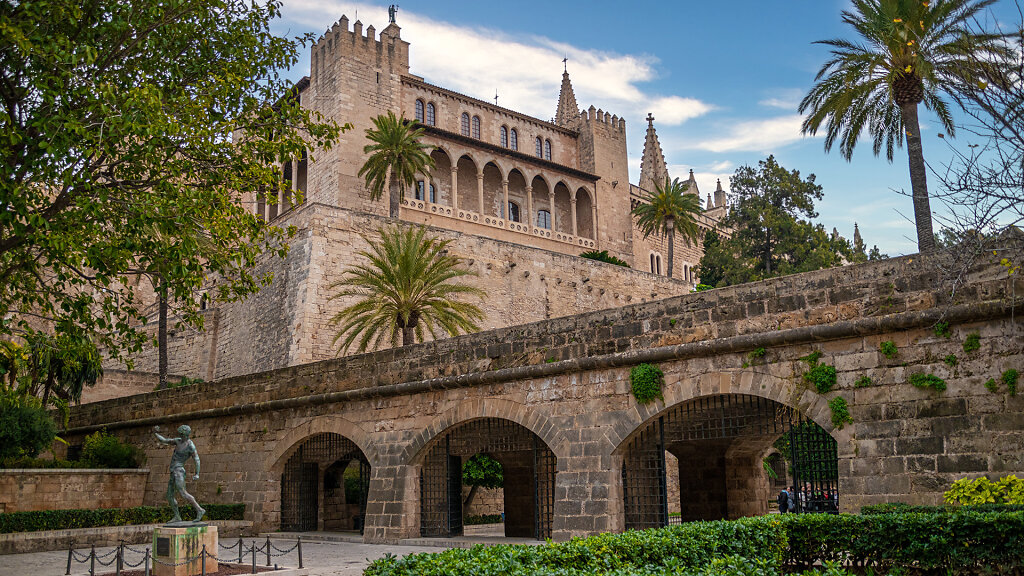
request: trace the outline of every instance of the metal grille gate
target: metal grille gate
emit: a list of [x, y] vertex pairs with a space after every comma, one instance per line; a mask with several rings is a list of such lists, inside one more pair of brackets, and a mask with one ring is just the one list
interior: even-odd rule
[[534, 489], [534, 532], [537, 539], [550, 539], [553, 515], [556, 457], [541, 439], [524, 427], [511, 421], [498, 419], [481, 419], [455, 426], [430, 448], [421, 467], [420, 484], [421, 511], [420, 518], [420, 532], [423, 537], [448, 537], [462, 535], [462, 460], [479, 453], [494, 454], [528, 451], [532, 453], [532, 463], [535, 476]]
[[827, 432], [792, 408], [762, 397], [738, 394], [725, 394], [700, 398], [674, 407], [646, 426], [629, 442], [624, 456], [622, 474], [626, 529], [642, 529], [666, 526], [669, 521], [665, 450], [668, 445], [680, 441], [724, 440], [747, 437], [784, 436], [788, 439], [785, 457], [789, 459], [795, 483], [804, 493], [799, 511], [812, 512], [838, 511], [838, 480], [837, 443]]
[[368, 490], [370, 465], [361, 451], [353, 442], [338, 434], [332, 433], [320, 433], [312, 436], [305, 440], [286, 462], [281, 480], [281, 530], [286, 531], [312, 531], [318, 529], [321, 490], [320, 481], [321, 469], [339, 460], [357, 460], [361, 463], [360, 467], [362, 491], [360, 502], [365, 517], [366, 494]]

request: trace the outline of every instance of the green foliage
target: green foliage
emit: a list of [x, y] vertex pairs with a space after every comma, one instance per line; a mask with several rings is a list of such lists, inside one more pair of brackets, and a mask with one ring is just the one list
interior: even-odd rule
[[[169, 507], [142, 507], [116, 509], [77, 509], [27, 512], [0, 513], [0, 533], [8, 533], [81, 528], [146, 524], [164, 522], [171, 518], [172, 514]], [[245, 504], [205, 504], [206, 520], [243, 520]], [[182, 517], [189, 517], [194, 513], [187, 504], [181, 507]]]
[[[714, 289], [714, 286], [702, 283], [698, 283], [691, 292], [701, 292]], [[715, 231], [709, 231], [708, 234], [713, 234]]]
[[2, 7], [3, 69], [7, 84], [0, 160], [0, 274], [4, 287], [0, 294], [0, 333], [9, 334], [27, 329], [29, 321], [16, 313], [27, 310], [54, 322], [57, 333], [91, 334], [108, 355], [123, 357], [139, 350], [149, 339], [141, 328], [146, 315], [133, 287], [140, 276], [157, 277], [184, 322], [201, 328], [200, 299], [214, 276], [218, 279], [211, 297], [224, 301], [245, 297], [270, 280], [270, 273], [256, 277], [251, 269], [264, 251], [283, 255], [285, 231], [269, 226], [251, 213], [254, 199], [242, 203], [243, 196], [269, 190], [272, 199], [283, 184], [279, 163], [330, 147], [341, 129], [301, 104], [284, 72], [299, 59], [312, 34], [295, 39], [274, 34], [281, 3], [208, 0], [95, 0], [24, 0]]
[[849, 412], [848, 404], [845, 398], [841, 397], [837, 397], [830, 400], [828, 404], [831, 411], [831, 419], [834, 426], [838, 429], [843, 429], [846, 424], [853, 424], [853, 419]]
[[500, 463], [492, 457], [486, 454], [477, 454], [463, 461], [463, 484], [469, 486], [476, 486], [484, 488], [502, 488], [504, 484], [503, 473], [503, 469]]
[[904, 514], [908, 513], [927, 514], [945, 514], [960, 513], [967, 511], [980, 513], [1001, 512], [1024, 512], [1024, 505], [992, 504], [954, 505], [950, 504], [933, 506], [927, 505], [913, 505], [899, 502], [862, 506], [860, 511], [861, 515], [884, 514]]
[[40, 453], [50, 449], [57, 433], [57, 427], [43, 406], [41, 399], [12, 389], [4, 384], [0, 383], [0, 459], [25, 456], [34, 457]]
[[[186, 376], [182, 376], [178, 382], [168, 382], [168, 388], [177, 388], [199, 384], [206, 382], [201, 378], [191, 378]], [[157, 390], [161, 389], [158, 383], [156, 388]]]
[[866, 375], [861, 375], [855, 382], [855, 387], [859, 388], [863, 388], [872, 386], [873, 382], [871, 378]]
[[909, 378], [909, 383], [918, 388], [927, 389], [931, 389], [940, 392], [945, 391], [947, 387], [946, 382], [942, 379], [932, 374], [918, 373], [914, 373]]
[[952, 334], [949, 323], [945, 321], [940, 321], [935, 324], [933, 328], [934, 334], [937, 336], [945, 338], [951, 338]]
[[389, 214], [393, 217], [398, 217], [398, 205], [406, 189], [414, 186], [418, 175], [426, 175], [435, 165], [430, 153], [432, 147], [420, 141], [425, 129], [405, 119], [397, 117], [394, 112], [389, 110], [386, 115], [382, 115], [372, 118], [374, 128], [365, 130], [366, 136], [371, 143], [364, 147], [363, 152], [369, 155], [357, 175], [365, 178], [366, 185], [370, 190], [370, 199], [375, 201], [381, 197], [385, 186], [389, 184], [391, 188]]
[[762, 358], [766, 356], [766, 350], [764, 347], [760, 347], [748, 353], [748, 358], [752, 360]]
[[671, 327], [674, 327], [678, 321], [674, 318], [668, 320]]
[[996, 394], [998, 391], [998, 382], [993, 378], [989, 378], [984, 384], [985, 388], [991, 392]]
[[1024, 480], [1018, 478], [1014, 475], [1010, 475], [993, 482], [984, 476], [973, 480], [965, 478], [955, 481], [944, 495], [944, 501], [948, 504], [957, 504], [967, 506], [989, 504], [1004, 504], [1018, 506], [1024, 506]]
[[980, 349], [980, 334], [976, 332], [968, 334], [962, 346], [964, 353], [971, 353], [976, 351]]
[[1001, 378], [1002, 383], [1006, 386], [1010, 396], [1016, 396], [1019, 377], [1019, 372], [1015, 369], [1010, 368], [1002, 373]]
[[640, 404], [646, 404], [656, 399], [663, 399], [662, 390], [662, 386], [664, 383], [664, 375], [661, 369], [654, 365], [643, 363], [632, 368], [630, 374], [631, 387], [633, 395]]
[[426, 227], [394, 225], [378, 229], [379, 239], [364, 239], [370, 247], [358, 253], [366, 261], [355, 264], [344, 272], [342, 279], [329, 286], [334, 292], [330, 299], [352, 299], [356, 300], [331, 318], [330, 323], [338, 328], [332, 343], [347, 351], [358, 340], [357, 351], [364, 352], [385, 346], [410, 345], [423, 340], [427, 331], [435, 340], [442, 335], [455, 336], [461, 331], [472, 332], [479, 329], [477, 322], [483, 319], [483, 312], [473, 304], [463, 301], [464, 297], [484, 298], [484, 291], [457, 281], [463, 277], [476, 275], [447, 250], [451, 240], [443, 240], [428, 235]]
[[822, 187], [816, 183], [814, 174], [802, 179], [800, 171], [790, 171], [779, 165], [772, 155], [755, 167], [740, 166], [730, 180], [730, 189], [738, 199], [722, 222], [722, 226], [733, 230], [730, 237], [708, 232], [704, 238], [702, 258], [695, 270], [703, 283], [720, 287], [755, 281], [778, 276], [833, 267], [854, 259], [853, 249], [847, 240], [838, 236], [834, 237], [820, 225], [811, 221], [818, 216], [813, 203], [823, 197]]
[[892, 359], [898, 356], [898, 349], [894, 341], [889, 340], [881, 342], [879, 348], [880, 352], [887, 358]]
[[656, 183], [656, 191], [643, 191], [639, 202], [630, 212], [636, 219], [636, 224], [645, 239], [656, 233], [666, 235], [668, 244], [667, 255], [667, 276], [673, 277], [674, 249], [674, 239], [677, 232], [687, 241], [694, 242], [699, 238], [700, 230], [697, 224], [697, 216], [702, 213], [699, 195], [687, 193], [689, 185], [677, 179], [670, 180], [666, 177], [665, 183]]
[[35, 458], [27, 456], [5, 458], [0, 461], [0, 469], [84, 469], [92, 467], [88, 464], [78, 460], [49, 459], [43, 458]]
[[123, 442], [116, 437], [109, 434], [103, 429], [87, 436], [83, 442], [81, 461], [95, 468], [139, 468], [145, 459], [143, 452], [134, 446]]
[[628, 263], [616, 257], [610, 255], [607, 250], [602, 250], [600, 251], [594, 250], [581, 253], [580, 257], [586, 258], [628, 268], [630, 267]]
[[800, 359], [808, 363], [810, 369], [803, 373], [802, 378], [805, 383], [814, 387], [819, 393], [824, 394], [830, 392], [835, 386], [837, 382], [837, 374], [834, 366], [818, 363], [822, 355], [818, 350]]
[[958, 359], [956, 355], [951, 353], [951, 354], [947, 355], [943, 360], [945, 364], [951, 367], [956, 367], [958, 364]]
[[463, 524], [467, 526], [474, 525], [484, 525], [501, 523], [503, 519], [501, 514], [491, 514], [487, 515], [466, 515], [463, 520]]

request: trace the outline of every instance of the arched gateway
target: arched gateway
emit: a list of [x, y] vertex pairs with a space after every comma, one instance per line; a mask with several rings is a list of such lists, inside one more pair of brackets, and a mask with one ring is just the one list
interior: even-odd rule
[[620, 447], [623, 458], [622, 475], [625, 529], [640, 529], [665, 526], [676, 516], [669, 509], [667, 454], [671, 454], [678, 463], [679, 517], [681, 521], [728, 518], [760, 514], [767, 511], [769, 499], [773, 497], [764, 462], [768, 455], [778, 453], [788, 464], [786, 474], [789, 485], [798, 486], [797, 504], [800, 510], [810, 512], [836, 512], [839, 505], [837, 443], [825, 430], [793, 408], [763, 397], [743, 394], [719, 394], [697, 398], [677, 404], [650, 419]]
[[371, 468], [367, 458], [355, 443], [340, 434], [332, 433], [318, 433], [307, 438], [299, 445], [285, 463], [281, 478], [281, 531], [335, 530], [340, 531], [362, 530], [365, 518]]

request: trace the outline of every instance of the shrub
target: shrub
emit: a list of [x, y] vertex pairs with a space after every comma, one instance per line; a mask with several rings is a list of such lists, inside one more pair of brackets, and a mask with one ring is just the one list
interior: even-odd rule
[[[117, 509], [100, 509], [88, 510], [82, 509], [0, 513], [0, 533], [7, 533], [94, 527], [131, 525], [164, 522], [173, 517], [169, 507], [144, 507]], [[245, 504], [206, 504], [206, 520], [242, 520]], [[191, 517], [194, 513], [189, 506], [181, 506], [182, 517]]]
[[701, 292], [711, 290], [716, 287], [710, 285], [699, 283], [694, 288], [691, 292]]
[[609, 254], [607, 250], [598, 251], [594, 250], [581, 253], [580, 257], [586, 258], [628, 268], [630, 267], [628, 263]]
[[41, 400], [32, 396], [25, 395], [9, 390], [2, 390], [0, 394], [0, 459], [24, 456], [34, 457], [42, 452], [50, 449], [57, 434], [57, 426], [42, 405]]
[[894, 341], [889, 340], [881, 342], [879, 348], [880, 352], [887, 358], [892, 359], [898, 356], [898, 349]]
[[818, 364], [822, 354], [816, 351], [800, 360], [807, 362], [810, 367], [810, 370], [804, 372], [802, 378], [805, 383], [814, 387], [819, 393], [824, 394], [830, 392], [835, 386], [837, 382], [836, 370], [833, 366], [825, 364]]
[[646, 363], [642, 363], [632, 368], [630, 375], [632, 393], [639, 403], [646, 404], [656, 399], [663, 399], [661, 388], [664, 382], [664, 375], [661, 369], [656, 366]]
[[976, 332], [969, 334], [966, 338], [962, 346], [964, 353], [971, 353], [980, 349], [980, 334]]
[[954, 482], [949, 490], [944, 493], [944, 501], [949, 504], [971, 505], [984, 504], [1001, 504], [1024, 505], [1024, 480], [1018, 478], [1014, 475], [1008, 475], [993, 483], [986, 477], [982, 477], [972, 480], [965, 478]]
[[870, 377], [866, 375], [861, 375], [855, 382], [855, 387], [860, 388], [869, 387], [873, 385], [873, 381]]
[[1001, 379], [1002, 383], [1006, 385], [1010, 396], [1016, 396], [1017, 390], [1017, 386], [1019, 378], [1019, 374], [1017, 370], [1011, 368], [1002, 373]]
[[998, 384], [994, 378], [989, 378], [984, 384], [985, 388], [993, 393], [998, 393]]
[[914, 373], [909, 378], [909, 383], [918, 388], [926, 389], [930, 389], [941, 392], [946, 390], [947, 386], [944, 380], [932, 374], [918, 373]]
[[841, 397], [836, 397], [829, 401], [829, 406], [831, 410], [831, 419], [833, 424], [836, 428], [841, 430], [846, 424], [852, 424], [853, 420], [849, 412], [848, 404], [845, 398]]
[[951, 367], [954, 367], [958, 365], [958, 357], [954, 354], [948, 354], [944, 359], [944, 363]]
[[144, 460], [144, 456], [139, 449], [129, 444], [124, 443], [104, 430], [100, 430], [86, 437], [83, 444], [81, 460], [94, 468], [138, 468]]
[[951, 332], [949, 323], [944, 321], [936, 323], [933, 328], [935, 335], [946, 338], [950, 338], [952, 334]]
[[13, 457], [0, 460], [0, 469], [82, 469], [92, 467], [88, 464], [77, 460], [49, 459], [35, 458], [26, 456]]
[[956, 505], [914, 505], [897, 502], [863, 506], [860, 511], [861, 515], [884, 514], [896, 514], [915, 513], [924, 514], [957, 513], [968, 511], [981, 513], [994, 512], [1024, 512], [1024, 505], [994, 504]]
[[480, 525], [501, 523], [503, 520], [501, 514], [491, 514], [489, 515], [469, 515], [465, 516], [463, 521], [464, 525]]

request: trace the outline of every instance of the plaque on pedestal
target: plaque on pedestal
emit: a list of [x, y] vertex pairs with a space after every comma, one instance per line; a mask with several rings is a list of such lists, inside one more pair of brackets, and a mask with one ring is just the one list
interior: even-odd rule
[[218, 570], [217, 556], [218, 546], [218, 536], [217, 527], [203, 523], [181, 522], [155, 528], [153, 538], [154, 563], [153, 576], [194, 576], [202, 573], [203, 561], [201, 554], [205, 546], [207, 557], [205, 561], [205, 570], [208, 575]]

